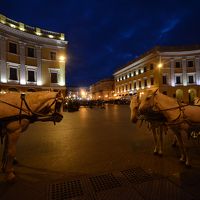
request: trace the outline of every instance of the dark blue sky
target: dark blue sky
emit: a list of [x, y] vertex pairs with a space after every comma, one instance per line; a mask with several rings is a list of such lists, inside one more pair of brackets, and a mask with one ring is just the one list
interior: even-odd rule
[[103, 78], [110, 77], [116, 69], [124, 65], [128, 62], [156, 45], [175, 45], [200, 44], [200, 0], [142, 0], [138, 1], [130, 0], [64, 0], [54, 1], [56, 0], [18, 0], [14, 1], [8, 0], [0, 0], [0, 12], [10, 18], [31, 25], [58, 32], [62, 32], [66, 34], [66, 38], [69, 42], [68, 49], [69, 56], [67, 66], [67, 84], [77, 86], [88, 86]]

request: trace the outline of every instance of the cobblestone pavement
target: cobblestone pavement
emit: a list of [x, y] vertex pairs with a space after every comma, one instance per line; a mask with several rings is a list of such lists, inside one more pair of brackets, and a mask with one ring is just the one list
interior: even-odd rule
[[178, 162], [179, 154], [178, 148], [172, 148], [171, 145], [173, 139], [173, 135], [170, 131], [164, 138], [164, 153], [163, 157], [158, 157], [153, 155], [153, 139], [151, 134], [144, 125], [142, 129], [131, 123], [129, 118], [130, 112], [128, 106], [108, 105], [105, 109], [93, 108], [81, 108], [80, 111], [72, 113], [65, 112], [63, 121], [55, 126], [51, 123], [39, 123], [32, 124], [28, 130], [22, 134], [17, 146], [17, 158], [20, 163], [14, 167], [18, 178], [16, 183], [12, 184], [4, 183], [3, 174], [0, 174], [0, 200], [18, 199], [22, 200], [45, 199], [51, 200], [56, 199], [107, 199], [105, 200], [114, 199], [170, 199], [200, 199], [200, 144], [195, 140], [189, 140], [187, 145], [190, 150], [190, 154], [192, 163], [192, 168], [188, 169]]

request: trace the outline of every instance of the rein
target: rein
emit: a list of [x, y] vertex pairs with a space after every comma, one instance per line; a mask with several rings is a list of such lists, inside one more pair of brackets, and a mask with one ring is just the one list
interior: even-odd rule
[[[27, 102], [25, 96], [24, 92], [22, 95], [21, 93], [21, 106], [19, 107], [15, 105], [14, 105], [2, 100], [0, 100], [0, 103], [3, 103], [15, 108], [19, 110], [19, 115], [15, 115], [7, 117], [1, 118], [0, 119], [2, 121], [5, 123], [7, 123], [13, 121], [17, 121], [19, 120], [20, 124], [22, 119], [27, 119], [32, 123], [36, 121], [54, 121], [54, 125], [55, 124], [56, 118], [55, 118], [56, 116], [54, 115], [59, 114], [56, 111], [56, 105], [55, 105], [55, 109], [53, 114], [49, 115], [45, 115], [37, 112], [33, 112]], [[55, 104], [56, 104], [57, 104], [58, 100], [58, 96], [56, 96], [56, 97], [52, 103], [47, 107], [50, 108]], [[26, 107], [26, 109], [24, 109], [22, 108], [23, 104], [24, 103]], [[26, 113], [27, 114], [22, 114], [22, 112]]]

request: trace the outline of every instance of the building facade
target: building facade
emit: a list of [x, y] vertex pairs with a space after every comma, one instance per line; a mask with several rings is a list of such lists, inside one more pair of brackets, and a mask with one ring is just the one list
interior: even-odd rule
[[168, 47], [164, 47], [158, 46], [147, 52], [116, 71], [114, 74], [115, 84], [115, 93], [118, 98], [125, 96], [138, 92], [141, 96], [145, 90], [159, 88], [159, 91], [169, 96], [185, 102], [192, 102], [195, 96], [200, 96], [200, 45], [192, 46]]
[[65, 37], [63, 33], [58, 33], [45, 30], [39, 28], [26, 25], [20, 22], [17, 22], [6, 17], [0, 14], [0, 86], [1, 92], [14, 91], [26, 91], [57, 90], [61, 90], [65, 91], [65, 72], [66, 50], [67, 41], [65, 41]]
[[114, 79], [112, 78], [108, 78], [110, 79], [105, 79], [101, 80], [94, 84], [90, 86], [90, 91], [91, 99], [94, 100], [106, 100], [104, 101], [114, 99]]
[[89, 89], [89, 87], [67, 87], [67, 97], [70, 99], [85, 100], [89, 100], [91, 99]]

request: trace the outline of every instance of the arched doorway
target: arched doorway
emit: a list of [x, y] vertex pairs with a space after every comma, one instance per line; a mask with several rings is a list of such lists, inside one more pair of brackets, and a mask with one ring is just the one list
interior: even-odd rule
[[178, 101], [182, 101], [183, 99], [183, 90], [179, 89], [177, 89], [176, 92], [176, 98]]
[[196, 89], [192, 88], [188, 90], [189, 96], [189, 103], [193, 103], [194, 101], [194, 99], [197, 95]]

